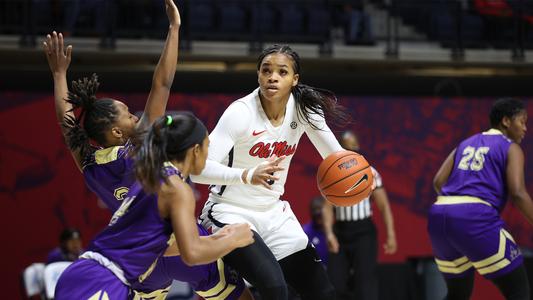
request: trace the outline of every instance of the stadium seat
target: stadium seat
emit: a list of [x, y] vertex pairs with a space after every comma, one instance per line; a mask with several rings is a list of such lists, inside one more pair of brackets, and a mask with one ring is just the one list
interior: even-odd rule
[[280, 8], [280, 34], [290, 35], [303, 34], [304, 32], [304, 11], [298, 6], [294, 4], [289, 3], [285, 3], [282, 10]]
[[191, 1], [189, 8], [189, 27], [191, 31], [199, 32], [212, 30], [214, 28], [215, 20], [215, 14], [213, 4], [209, 1]]
[[245, 11], [238, 4], [234, 3], [224, 3], [220, 7], [220, 21], [219, 30], [224, 33], [243, 33], [247, 30], [246, 17]]
[[329, 34], [331, 24], [330, 19], [330, 15], [327, 7], [320, 5], [313, 5], [308, 8], [308, 15], [307, 30], [308, 34], [312, 35], [323, 36], [328, 36]]
[[277, 13], [273, 6], [266, 3], [254, 3], [250, 6], [252, 11], [252, 24], [255, 33], [264, 34], [273, 34], [277, 29], [276, 24], [278, 24], [277, 19], [278, 14]]

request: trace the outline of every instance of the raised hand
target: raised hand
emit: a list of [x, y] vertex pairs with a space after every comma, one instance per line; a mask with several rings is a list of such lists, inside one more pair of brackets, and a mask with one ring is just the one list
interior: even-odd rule
[[43, 47], [50, 69], [52, 73], [57, 74], [66, 74], [71, 61], [72, 46], [70, 45], [65, 48], [64, 43], [63, 35], [61, 33], [57, 34], [57, 32], [53, 31], [52, 34], [47, 34], [45, 43], [43, 41]]
[[396, 253], [397, 249], [397, 242], [395, 237], [393, 236], [389, 236], [383, 246], [385, 254], [392, 254]]
[[179, 11], [173, 0], [165, 0], [166, 11], [168, 19], [169, 19], [170, 25], [174, 25], [179, 27], [181, 24], [181, 19]]

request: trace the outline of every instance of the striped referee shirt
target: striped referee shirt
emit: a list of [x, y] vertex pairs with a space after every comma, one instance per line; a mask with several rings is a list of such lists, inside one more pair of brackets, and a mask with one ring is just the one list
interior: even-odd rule
[[[371, 217], [372, 213], [369, 196], [357, 204], [352, 206], [346, 207], [334, 207], [335, 216], [337, 221], [356, 221], [365, 219]], [[373, 173], [376, 189], [383, 186], [381, 175], [377, 171], [375, 168], [371, 167]]]

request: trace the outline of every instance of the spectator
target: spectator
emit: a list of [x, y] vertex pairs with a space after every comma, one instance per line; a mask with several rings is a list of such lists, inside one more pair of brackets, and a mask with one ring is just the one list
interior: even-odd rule
[[48, 254], [47, 263], [48, 264], [55, 262], [64, 261], [72, 261], [76, 260], [83, 250], [82, 246], [81, 235], [77, 229], [73, 228], [67, 228], [61, 232], [59, 239], [60, 245]]
[[315, 248], [317, 253], [323, 264], [325, 266], [327, 265], [328, 257], [328, 253], [327, 242], [325, 234], [322, 213], [324, 203], [324, 199], [320, 196], [316, 196], [311, 200], [310, 205], [311, 221], [303, 225], [304, 231]]

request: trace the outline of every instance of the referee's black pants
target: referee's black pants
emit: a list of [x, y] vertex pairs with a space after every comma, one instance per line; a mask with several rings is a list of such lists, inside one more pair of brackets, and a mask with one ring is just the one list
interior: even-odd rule
[[376, 228], [370, 217], [359, 221], [337, 221], [333, 227], [339, 243], [339, 253], [329, 253], [327, 268], [329, 277], [337, 292], [337, 299], [342, 300], [378, 300], [377, 261], [377, 241]]

